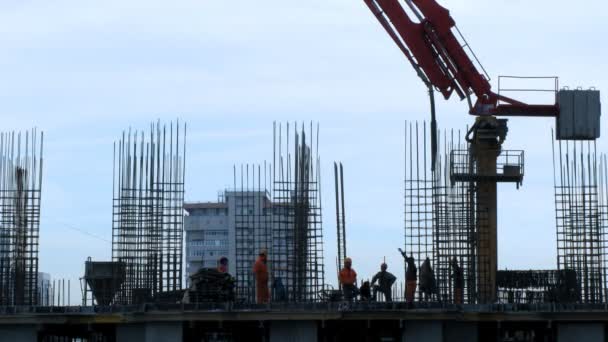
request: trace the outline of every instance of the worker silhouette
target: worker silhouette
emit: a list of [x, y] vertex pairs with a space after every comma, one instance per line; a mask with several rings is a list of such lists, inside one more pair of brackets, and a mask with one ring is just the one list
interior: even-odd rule
[[286, 289], [280, 277], [276, 277], [273, 282], [272, 290], [273, 294], [273, 301], [278, 302], [283, 302], [287, 300], [287, 296]]
[[269, 302], [270, 295], [268, 286], [269, 274], [267, 264], [267, 253], [266, 249], [262, 249], [259, 254], [258, 258], [253, 267], [253, 272], [255, 276], [256, 284], [256, 303], [260, 304], [264, 304]]
[[[377, 293], [380, 292], [384, 295], [385, 301], [390, 302], [392, 301], [392, 292], [391, 290], [392, 286], [396, 280], [396, 278], [394, 275], [387, 271], [387, 267], [388, 267], [386, 263], [382, 263], [380, 272], [376, 273], [372, 279], [371, 284], [373, 291], [373, 298], [375, 302], [377, 299]], [[378, 285], [375, 285], [376, 281], [378, 281]]]
[[421, 301], [424, 294], [424, 300], [429, 301], [432, 297], [433, 294], [438, 294], [435, 275], [433, 270], [431, 264], [429, 257], [426, 257], [420, 268], [419, 282], [420, 296]]
[[409, 305], [413, 302], [417, 285], [417, 269], [413, 255], [408, 256], [404, 251], [399, 248], [399, 251], [404, 258], [406, 263], [406, 301]]
[[349, 302], [353, 300], [357, 293], [356, 280], [357, 274], [353, 268], [352, 270], [352, 259], [347, 257], [344, 261], [344, 266], [339, 273], [339, 281], [342, 287], [344, 299]]
[[453, 282], [454, 303], [459, 305], [463, 303], [463, 292], [464, 282], [463, 269], [459, 266], [457, 258], [454, 256], [451, 261], [452, 272], [450, 276], [452, 278]]
[[221, 257], [218, 261], [217, 271], [221, 273], [228, 273], [228, 258], [224, 256], [225, 257]]
[[367, 302], [371, 301], [372, 295], [371, 286], [369, 281], [364, 281], [360, 288], [359, 289], [359, 296], [361, 301]]

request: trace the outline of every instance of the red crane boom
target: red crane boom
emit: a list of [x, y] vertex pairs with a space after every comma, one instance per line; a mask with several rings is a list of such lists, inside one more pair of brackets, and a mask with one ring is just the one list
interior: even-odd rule
[[[470, 114], [480, 116], [559, 116], [559, 108], [557, 104], [546, 105], [528, 104], [494, 93], [485, 72], [481, 73], [465, 50], [466, 42], [463, 46], [454, 34], [453, 29], [458, 30], [454, 20], [447, 9], [441, 6], [434, 0], [404, 0], [407, 5], [418, 19], [419, 23], [413, 21], [398, 0], [364, 0], [367, 5], [416, 70], [419, 76], [430, 90], [435, 89], [444, 95], [444, 99], [449, 99], [454, 92], [462, 99], [468, 98]], [[470, 98], [473, 93], [477, 99], [473, 105]]]

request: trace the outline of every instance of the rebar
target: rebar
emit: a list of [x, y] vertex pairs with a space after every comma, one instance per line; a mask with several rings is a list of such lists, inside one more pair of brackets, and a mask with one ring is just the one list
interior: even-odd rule
[[287, 301], [301, 302], [318, 300], [324, 284], [323, 243], [320, 166], [320, 160], [318, 152], [319, 126], [314, 131], [312, 122], [307, 135], [303, 124], [299, 130], [296, 123], [293, 127], [293, 136], [290, 138], [290, 125], [283, 131], [283, 126], [274, 124], [273, 176], [272, 203], [273, 207], [272, 236], [272, 245], [270, 253], [272, 279], [280, 278], [284, 284]]
[[557, 144], [552, 138], [554, 176], [558, 269], [575, 271], [578, 284], [577, 294], [579, 301], [583, 303], [602, 303], [606, 301], [606, 242], [607, 206], [608, 192], [606, 186], [607, 167], [605, 157], [597, 154], [595, 141], [577, 141], [559, 140]]
[[264, 249], [268, 250], [272, 243], [272, 206], [270, 194], [267, 188], [270, 184], [270, 165], [264, 163], [262, 171], [262, 165], [255, 165], [251, 164], [241, 165], [240, 168], [234, 167], [234, 189], [226, 193], [229, 203], [232, 196], [234, 199], [235, 213], [234, 217], [235, 237], [236, 292], [239, 300], [250, 303], [255, 301], [255, 284], [252, 272], [252, 267], [260, 251]]
[[182, 284], [183, 205], [184, 193], [186, 125], [180, 126], [179, 122], [161, 126], [160, 122], [151, 124], [149, 136], [142, 131], [123, 131], [122, 137], [114, 144], [113, 221], [112, 253], [113, 261], [123, 261], [126, 265], [126, 279], [117, 296], [117, 303], [130, 304], [139, 300], [144, 300], [160, 292], [181, 290]]
[[33, 129], [25, 132], [10, 132], [0, 133], [0, 305], [36, 305], [39, 299], [38, 286], [38, 256], [41, 192], [43, 161], [43, 133]]
[[341, 162], [338, 164], [334, 162], [335, 195], [336, 201], [336, 220], [337, 242], [337, 270], [339, 270], [342, 262], [347, 257], [346, 240], [345, 206], [344, 201], [344, 187], [343, 166]]

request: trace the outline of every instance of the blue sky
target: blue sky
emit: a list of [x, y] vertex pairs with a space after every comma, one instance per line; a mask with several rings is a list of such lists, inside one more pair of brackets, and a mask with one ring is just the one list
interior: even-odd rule
[[[339, 159], [345, 166], [348, 248], [356, 270], [369, 277], [386, 254], [390, 269], [402, 277], [402, 263], [395, 249], [403, 244], [403, 120], [426, 120], [428, 104], [424, 86], [361, 0], [181, 1], [27, 1], [7, 0], [0, 2], [0, 105], [4, 130], [24, 129], [35, 126], [46, 131], [40, 257], [40, 268], [56, 277], [75, 280], [82, 275], [85, 258], [110, 259], [111, 248], [112, 144], [124, 128], [145, 128], [151, 120], [179, 118], [188, 122], [187, 200], [215, 200], [218, 191], [231, 185], [233, 163], [258, 163], [272, 158], [272, 121], [319, 121], [321, 125], [321, 153], [324, 181], [325, 253], [328, 279], [333, 282], [335, 251], [332, 162]], [[608, 32], [605, 16], [608, 6], [604, 1], [522, 0], [445, 0], [440, 3], [450, 9], [455, 20], [495, 82], [498, 75], [558, 75], [562, 85], [608, 89], [606, 36]], [[499, 263], [501, 268], [555, 268], [555, 237], [550, 140], [551, 119], [512, 119], [506, 147], [526, 150], [526, 178], [520, 191], [510, 184], [499, 187]], [[461, 127], [472, 122], [464, 102], [438, 101], [439, 124], [443, 127]], [[72, 229], [86, 230], [102, 240]], [[606, 142], [600, 141], [600, 149], [606, 151]]]

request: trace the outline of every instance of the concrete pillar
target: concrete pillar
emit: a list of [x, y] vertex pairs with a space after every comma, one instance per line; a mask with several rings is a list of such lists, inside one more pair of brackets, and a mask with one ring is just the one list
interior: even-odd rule
[[116, 336], [117, 342], [143, 341], [146, 342], [158, 342], [167, 341], [178, 342], [183, 340], [183, 326], [181, 322], [153, 322], [155, 323], [135, 324], [130, 324], [118, 325], [116, 329]]
[[37, 330], [36, 326], [30, 325], [0, 325], [0, 341], [15, 342], [37, 342]]
[[478, 340], [478, 328], [476, 323], [468, 322], [445, 322], [443, 327], [444, 335], [444, 342], [460, 342], [458, 341], [477, 342]]
[[601, 342], [605, 341], [605, 336], [604, 331], [605, 327], [604, 324], [598, 323], [561, 323], [557, 325], [557, 342], [579, 342], [583, 341], [588, 342]]
[[318, 341], [318, 329], [316, 321], [274, 321], [270, 323], [270, 342], [280, 342], [282, 341], [299, 342]]
[[435, 342], [443, 342], [443, 323], [440, 321], [404, 321], [404, 327], [402, 337], [402, 342], [416, 341]]

